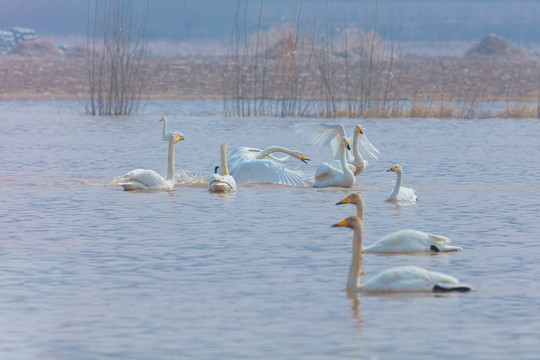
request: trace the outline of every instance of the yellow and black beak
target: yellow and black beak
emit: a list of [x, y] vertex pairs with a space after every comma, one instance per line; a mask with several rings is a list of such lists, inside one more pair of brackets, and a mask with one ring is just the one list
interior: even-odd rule
[[308, 163], [306, 162], [311, 160], [307, 158], [302, 154], [301, 153], [301, 158], [300, 160], [306, 164]]
[[360, 134], [364, 134], [364, 133], [361, 126], [359, 124], [358, 127], [358, 131]]
[[349, 203], [349, 196], [346, 197], [346, 198], [341, 201], [336, 203], [335, 205], [339, 205]]
[[393, 167], [387, 170], [387, 172], [391, 172], [395, 171], [396, 167], [394, 165]]
[[340, 222], [336, 224], [330, 226], [333, 227], [341, 227], [345, 226], [345, 225], [347, 221], [347, 219], [345, 219]]
[[351, 150], [350, 146], [349, 141], [345, 141], [345, 145], [348, 150]]

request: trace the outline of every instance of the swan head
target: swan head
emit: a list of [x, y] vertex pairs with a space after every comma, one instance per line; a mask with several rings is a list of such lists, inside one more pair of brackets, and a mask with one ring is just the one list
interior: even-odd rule
[[335, 204], [337, 205], [348, 204], [346, 203], [357, 205], [364, 205], [364, 202], [362, 196], [358, 193], [353, 193], [341, 201]]
[[391, 172], [402, 173], [402, 167], [399, 165], [396, 165], [392, 166], [389, 170], [388, 168], [387, 172]]
[[305, 157], [301, 152], [295, 150], [293, 151], [292, 151], [290, 155], [300, 160], [306, 164], [308, 163], [306, 162], [311, 160], [310, 159]]
[[160, 119], [159, 121], [162, 122], [166, 122], [167, 120], [166, 116], [164, 114]]
[[176, 134], [172, 134], [169, 138], [169, 142], [171, 143], [171, 142], [175, 144], [180, 141], [185, 139], [183, 135]]
[[360, 134], [364, 134], [364, 132], [360, 124], [357, 124], [355, 130], [356, 131]]
[[362, 225], [362, 220], [357, 216], [352, 216], [343, 220], [338, 223], [331, 226], [332, 227], [346, 227], [352, 229], [356, 228], [357, 226]]
[[342, 139], [343, 144], [347, 150], [351, 150], [350, 143], [349, 139], [345, 136], [343, 136]]

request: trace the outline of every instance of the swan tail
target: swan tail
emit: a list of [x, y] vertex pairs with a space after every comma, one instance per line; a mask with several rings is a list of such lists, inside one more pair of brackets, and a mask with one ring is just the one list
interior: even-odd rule
[[433, 290], [435, 292], [468, 292], [472, 290], [472, 287], [467, 285], [458, 285], [454, 286], [446, 285], [434, 285]]

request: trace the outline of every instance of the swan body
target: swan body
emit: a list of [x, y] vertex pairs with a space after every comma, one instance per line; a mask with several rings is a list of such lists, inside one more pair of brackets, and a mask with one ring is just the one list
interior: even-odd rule
[[177, 142], [184, 139], [183, 135], [174, 134], [169, 138], [168, 155], [168, 169], [166, 178], [164, 178], [153, 170], [137, 169], [131, 171], [123, 175], [119, 183], [125, 190], [171, 190], [174, 186], [175, 175], [174, 156], [174, 149]]
[[178, 131], [168, 132], [167, 129], [167, 118], [166, 116], [162, 116], [160, 120], [162, 123], [163, 121], [163, 131], [162, 140], [168, 141], [171, 135], [175, 134], [180, 136], [184, 136], [183, 135], [182, 133]]
[[423, 268], [415, 266], [403, 266], [389, 269], [378, 274], [363, 284], [357, 286], [357, 291], [363, 292], [380, 293], [389, 292], [393, 293], [398, 292], [444, 292], [451, 291], [466, 292], [472, 290], [471, 286], [461, 284], [457, 278], [443, 273], [433, 271], [429, 271]]
[[405, 266], [393, 268], [384, 271], [375, 276], [363, 284], [359, 282], [362, 259], [362, 243], [361, 235], [363, 228], [363, 222], [358, 216], [352, 216], [332, 226], [335, 227], [347, 227], [353, 229], [355, 234], [353, 238], [353, 254], [347, 280], [347, 290], [351, 291], [369, 293], [388, 293], [411, 292], [444, 292], [451, 291], [466, 292], [472, 290], [470, 286], [461, 284], [455, 277], [445, 274], [428, 270], [414, 266]]
[[210, 177], [209, 182], [209, 192], [217, 192], [221, 193], [226, 192], [236, 192], [236, 183], [234, 178], [228, 173], [227, 158], [227, 144], [223, 143], [221, 146], [221, 173], [219, 174], [215, 173]]
[[[355, 236], [360, 236], [361, 251], [367, 253], [405, 253], [431, 251], [438, 252], [449, 252], [462, 250], [461, 247], [450, 245], [451, 240], [443, 236], [431, 234], [416, 230], [409, 229], [399, 231], [389, 234], [378, 240], [370, 246], [364, 247], [362, 243], [362, 233], [355, 232]], [[335, 205], [339, 205], [348, 203], [356, 205], [358, 218], [363, 221], [364, 207], [364, 201], [360, 194], [356, 193], [350, 195]]]
[[336, 167], [329, 163], [323, 163], [316, 170], [313, 187], [323, 188], [324, 187], [340, 187], [351, 188], [355, 183], [355, 177], [353, 172], [347, 163], [346, 154], [347, 149], [350, 149], [349, 141], [346, 136], [342, 136], [340, 144], [340, 167]]
[[414, 202], [418, 200], [416, 193], [413, 189], [401, 186], [402, 180], [403, 171], [401, 165], [396, 165], [386, 171], [388, 172], [392, 171], [397, 173], [397, 178], [395, 186], [392, 192], [388, 195], [386, 200], [410, 201]]
[[[338, 168], [340, 167], [340, 138], [346, 135], [344, 127], [340, 124], [315, 123], [306, 125], [302, 124], [297, 125], [297, 130], [307, 135], [312, 144], [323, 146], [330, 144], [332, 148], [332, 153], [334, 160], [328, 163], [331, 166]], [[347, 161], [355, 176], [363, 172], [368, 165], [368, 161], [363, 157], [377, 158], [378, 149], [370, 143], [361, 125], [357, 124], [354, 129], [352, 153], [347, 152]]]
[[283, 161], [287, 158], [278, 158], [272, 155], [277, 152], [281, 152], [296, 158], [305, 163], [310, 160], [297, 150], [292, 150], [279, 146], [272, 146], [262, 150], [256, 148], [242, 147], [238, 147], [233, 150], [228, 159], [229, 166], [231, 174], [237, 183], [271, 183], [296, 186], [301, 186], [305, 184], [301, 175], [287, 168], [279, 162]]

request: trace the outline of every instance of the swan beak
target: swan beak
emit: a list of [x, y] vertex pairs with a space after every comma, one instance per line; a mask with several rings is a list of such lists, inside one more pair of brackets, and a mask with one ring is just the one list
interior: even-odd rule
[[362, 130], [361, 126], [358, 126], [358, 131], [360, 134], [364, 134], [363, 130]]
[[349, 203], [349, 196], [346, 197], [346, 198], [339, 202], [334, 205], [339, 205]]
[[340, 222], [331, 226], [332, 227], [341, 227], [345, 226], [347, 219], [345, 219]]
[[300, 160], [306, 164], [308, 163], [306, 162], [311, 160], [307, 158], [303, 155], [301, 155], [301, 159]]
[[348, 150], [351, 150], [350, 146], [349, 141], [345, 141], [345, 145]]
[[393, 167], [387, 170], [386, 172], [390, 172], [395, 171], [396, 167], [394, 165]]

